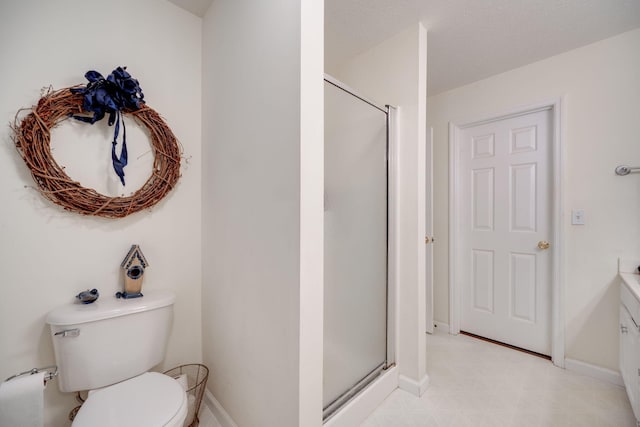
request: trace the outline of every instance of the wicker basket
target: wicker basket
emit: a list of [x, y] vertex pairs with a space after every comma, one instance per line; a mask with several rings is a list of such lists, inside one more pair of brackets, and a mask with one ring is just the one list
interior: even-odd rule
[[187, 394], [188, 412], [184, 425], [186, 427], [195, 427], [199, 425], [199, 411], [209, 373], [209, 369], [205, 365], [199, 364], [180, 365], [163, 373], [174, 378], [183, 385]]

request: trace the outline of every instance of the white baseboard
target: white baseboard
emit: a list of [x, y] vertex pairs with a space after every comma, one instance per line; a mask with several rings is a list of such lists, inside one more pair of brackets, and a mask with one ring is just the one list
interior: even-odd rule
[[593, 378], [613, 384], [623, 386], [624, 384], [620, 373], [616, 371], [573, 359], [565, 358], [565, 369], [577, 373], [589, 376]]
[[441, 332], [446, 333], [448, 334], [450, 330], [449, 328], [449, 324], [447, 323], [436, 321], [434, 321], [434, 325], [437, 330], [437, 331]]
[[201, 427], [221, 427], [221, 426], [211, 411], [206, 405], [202, 404], [200, 407], [199, 416], [199, 422], [198, 426]]
[[348, 427], [359, 426], [386, 398], [394, 390], [398, 387], [398, 368], [394, 366], [366, 388], [358, 395], [324, 423], [323, 427]]
[[[393, 367], [383, 374], [373, 383], [367, 387], [341, 409], [322, 426], [324, 427], [352, 427], [361, 424], [386, 398], [390, 394], [398, 387], [398, 367]], [[202, 406], [200, 411], [201, 427], [238, 427], [231, 417], [207, 388], [203, 397]]]
[[[222, 406], [207, 388], [203, 397], [203, 403], [206, 408], [211, 412], [221, 427], [237, 427], [236, 423], [232, 419]], [[202, 408], [201, 411], [202, 414]]]
[[426, 374], [419, 382], [417, 381], [402, 375], [399, 375], [398, 382], [398, 387], [403, 390], [408, 392], [418, 397], [419, 397], [425, 392], [428, 387], [429, 383], [429, 378]]

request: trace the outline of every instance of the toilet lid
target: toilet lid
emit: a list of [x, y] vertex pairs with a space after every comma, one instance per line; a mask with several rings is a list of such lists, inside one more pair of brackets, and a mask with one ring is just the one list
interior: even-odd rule
[[148, 372], [131, 379], [91, 392], [74, 419], [73, 427], [140, 427], [181, 426], [187, 414], [187, 404], [186, 393], [180, 384], [171, 377], [155, 372]]

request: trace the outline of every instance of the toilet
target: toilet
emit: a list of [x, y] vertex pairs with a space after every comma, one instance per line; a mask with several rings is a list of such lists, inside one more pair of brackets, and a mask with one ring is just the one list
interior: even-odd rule
[[88, 396], [75, 417], [72, 427], [181, 427], [187, 416], [188, 408], [186, 392], [178, 381], [164, 374], [148, 371], [163, 360], [172, 323], [175, 294], [167, 290], [146, 291], [143, 297], [130, 299], [118, 299], [114, 297], [103, 297], [91, 304], [70, 303], [59, 307], [48, 313], [46, 320], [50, 327], [56, 362], [58, 366], [58, 385], [62, 392], [89, 391]]

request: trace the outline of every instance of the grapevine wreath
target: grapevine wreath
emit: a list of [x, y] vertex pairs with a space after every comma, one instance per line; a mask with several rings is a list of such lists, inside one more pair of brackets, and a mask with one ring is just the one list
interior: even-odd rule
[[[82, 214], [112, 218], [120, 218], [155, 205], [174, 188], [180, 176], [181, 149], [176, 138], [168, 126], [158, 113], [146, 105], [138, 82], [126, 71], [126, 67], [117, 67], [106, 79], [97, 71], [88, 71], [85, 76], [89, 82], [85, 87], [81, 85], [57, 90], [50, 89], [41, 97], [36, 106], [19, 111], [12, 126], [15, 146], [28, 167], [43, 196], [67, 210]], [[53, 157], [50, 148], [51, 129], [63, 121], [72, 118], [92, 124], [108, 115], [109, 126], [114, 125], [114, 137], [112, 143], [112, 162], [114, 171], [125, 186], [124, 169], [127, 163], [125, 116], [133, 117], [136, 122], [147, 129], [154, 153], [153, 172], [142, 187], [129, 196], [117, 197], [106, 196], [71, 179]], [[119, 157], [116, 150], [121, 125], [122, 129], [122, 141]], [[17, 118], [24, 111], [30, 111], [21, 121]]]

